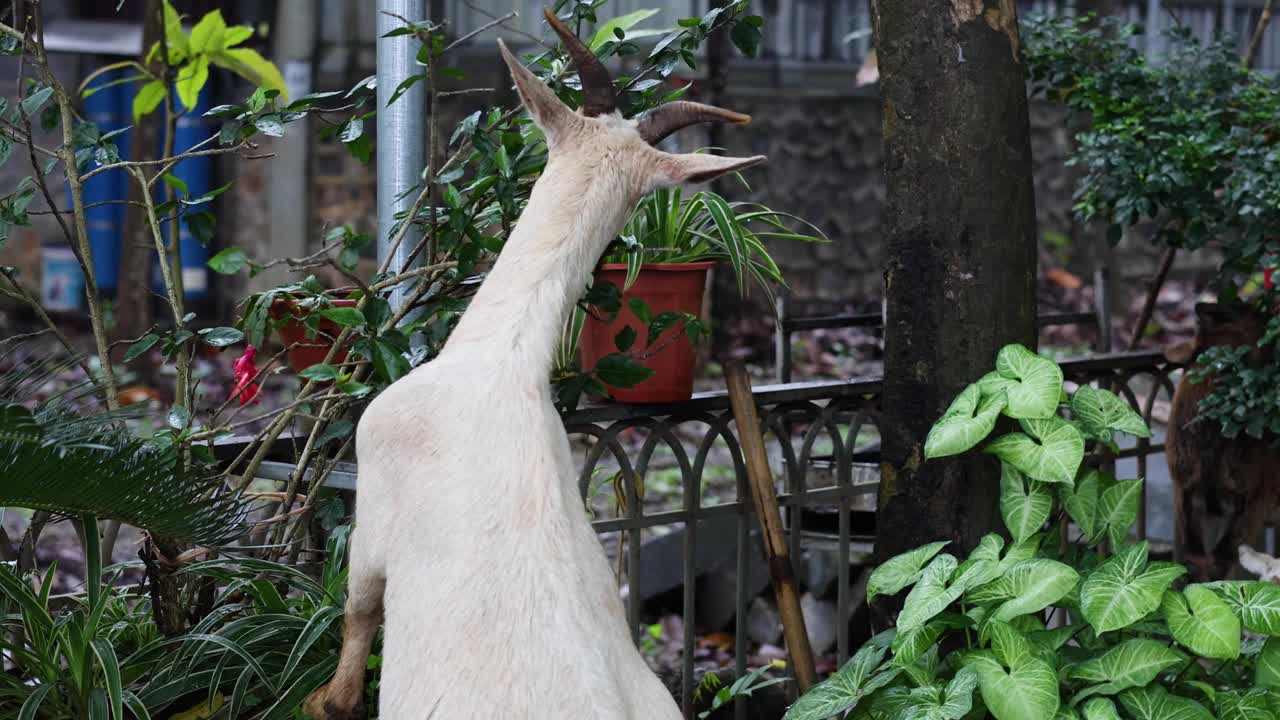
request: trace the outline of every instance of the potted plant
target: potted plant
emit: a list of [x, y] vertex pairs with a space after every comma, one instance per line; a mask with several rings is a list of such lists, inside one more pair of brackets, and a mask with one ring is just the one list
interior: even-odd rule
[[[352, 286], [325, 291], [313, 275], [302, 282], [285, 286], [251, 296], [246, 302], [243, 318], [243, 329], [251, 345], [260, 347], [273, 329], [277, 332], [285, 348], [289, 366], [298, 373], [323, 362], [343, 327], [363, 321], [363, 317], [357, 307], [362, 291]], [[331, 363], [337, 365], [345, 361], [347, 348], [342, 348]]]
[[[695, 345], [706, 332], [699, 315], [710, 268], [727, 260], [736, 275], [738, 291], [744, 295], [752, 283], [772, 297], [772, 283], [785, 284], [764, 243], [772, 239], [814, 242], [827, 240], [817, 228], [795, 216], [751, 202], [730, 202], [712, 191], [701, 191], [686, 197], [679, 188], [657, 190], [643, 199], [594, 275], [592, 306], [583, 319], [578, 337], [582, 368], [592, 368], [611, 399], [634, 403], [666, 403], [686, 401], [692, 396]], [[616, 296], [606, 288], [619, 288]]]

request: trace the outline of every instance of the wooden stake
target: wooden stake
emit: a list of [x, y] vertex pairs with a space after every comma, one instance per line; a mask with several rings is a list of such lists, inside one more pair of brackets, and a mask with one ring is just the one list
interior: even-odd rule
[[727, 386], [757, 515], [763, 534], [771, 580], [783, 625], [783, 632], [799, 691], [803, 693], [816, 682], [814, 660], [800, 605], [799, 595], [781, 521], [781, 515], [768, 462], [761, 429], [749, 379], [741, 363], [733, 362], [726, 366]]

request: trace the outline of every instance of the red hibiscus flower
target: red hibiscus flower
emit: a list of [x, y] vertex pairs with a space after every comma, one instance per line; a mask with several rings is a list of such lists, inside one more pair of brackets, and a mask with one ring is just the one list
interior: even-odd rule
[[256, 350], [253, 345], [248, 345], [243, 353], [234, 363], [233, 367], [236, 385], [232, 395], [239, 395], [239, 402], [242, 406], [252, 403], [259, 403], [261, 399], [261, 390], [259, 384], [253, 381], [257, 376], [259, 371], [255, 364]]

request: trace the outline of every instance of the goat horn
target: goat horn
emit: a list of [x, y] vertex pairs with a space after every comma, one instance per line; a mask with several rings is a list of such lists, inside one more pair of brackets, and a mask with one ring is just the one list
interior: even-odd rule
[[709, 105], [687, 101], [676, 101], [656, 108], [644, 114], [638, 121], [637, 129], [641, 136], [651, 145], [655, 145], [669, 135], [681, 129], [695, 124], [711, 122], [722, 122], [736, 124], [748, 124], [751, 120], [750, 116]]
[[608, 70], [590, 49], [571, 31], [563, 23], [550, 8], [544, 8], [544, 14], [548, 23], [559, 36], [572, 58], [580, 78], [583, 92], [583, 115], [590, 117], [611, 113], [616, 110], [616, 98], [611, 76]]

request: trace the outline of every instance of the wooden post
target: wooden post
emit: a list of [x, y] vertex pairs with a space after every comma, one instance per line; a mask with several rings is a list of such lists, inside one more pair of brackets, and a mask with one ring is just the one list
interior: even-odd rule
[[763, 532], [766, 553], [772, 584], [782, 620], [784, 636], [799, 691], [803, 693], [816, 682], [814, 660], [801, 609], [798, 591], [782, 525], [781, 516], [764, 445], [763, 437], [749, 379], [741, 362], [731, 362], [726, 367], [727, 386], [757, 516]]

